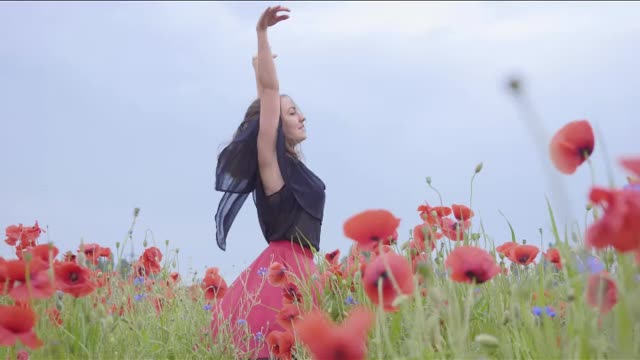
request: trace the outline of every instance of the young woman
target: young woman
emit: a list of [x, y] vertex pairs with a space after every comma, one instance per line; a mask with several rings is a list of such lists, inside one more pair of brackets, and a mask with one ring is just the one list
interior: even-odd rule
[[267, 36], [267, 29], [288, 18], [286, 14], [278, 13], [291, 11], [283, 6], [268, 7], [259, 20], [257, 26], [258, 52], [254, 62], [259, 98], [250, 105], [230, 144], [219, 154], [216, 175], [216, 190], [225, 192], [220, 202], [216, 216], [218, 246], [225, 251], [227, 235], [234, 219], [248, 195], [252, 193], [257, 210], [259, 223], [268, 246], [230, 286], [214, 311], [212, 322], [212, 336], [217, 337], [222, 326], [231, 330], [235, 346], [249, 358], [267, 359], [270, 352], [264, 341], [272, 330], [285, 331], [277, 322], [277, 315], [283, 305], [283, 292], [281, 287], [272, 285], [267, 279], [267, 274], [272, 264], [277, 263], [283, 266], [290, 279], [296, 278], [303, 281], [316, 271], [312, 251], [319, 251], [320, 235], [325, 199], [325, 184], [302, 163], [296, 147], [306, 139], [305, 116], [289, 96], [280, 94], [279, 84], [274, 63]]

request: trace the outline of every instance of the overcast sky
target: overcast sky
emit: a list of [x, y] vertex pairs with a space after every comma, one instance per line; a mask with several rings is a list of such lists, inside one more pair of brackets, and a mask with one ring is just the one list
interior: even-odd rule
[[[551, 240], [544, 194], [570, 219], [581, 220], [591, 178], [585, 166], [571, 176], [556, 176], [567, 190], [570, 204], [559, 203], [559, 193], [550, 193], [548, 154], [538, 152], [548, 144], [534, 137], [505, 86], [510, 74], [520, 74], [548, 137], [563, 124], [576, 119], [589, 119], [598, 130], [594, 160], [598, 184], [607, 184], [605, 172], [608, 163], [619, 186], [626, 176], [616, 163], [617, 156], [637, 153], [640, 130], [638, 99], [640, 40], [640, 3], [472, 2], [455, 3], [379, 2], [363, 3], [287, 2], [291, 18], [269, 30], [282, 92], [291, 95], [307, 116], [308, 139], [303, 145], [306, 163], [328, 186], [321, 246], [323, 251], [347, 250], [352, 243], [343, 236], [342, 225], [347, 217], [369, 208], [386, 208], [401, 218], [400, 232], [402, 240], [419, 220], [416, 207], [425, 201], [436, 204], [438, 197], [426, 187], [425, 176], [430, 176], [448, 203], [469, 203], [469, 181], [477, 162], [485, 165], [475, 182], [473, 208], [497, 246], [511, 238], [499, 209], [509, 218], [519, 238], [540, 244], [538, 229], [543, 227], [545, 242]], [[76, 250], [81, 240], [112, 247], [126, 237], [134, 207], [142, 209], [134, 231], [136, 253], [140, 252], [145, 233], [165, 252], [164, 241], [169, 238], [171, 248], [178, 248], [182, 276], [217, 265], [228, 283], [266, 247], [251, 198], [246, 202], [230, 232], [226, 253], [216, 248], [214, 216], [221, 194], [214, 190], [216, 156], [232, 135], [256, 93], [250, 57], [256, 53], [255, 23], [264, 8], [278, 3], [66, 2], [0, 3], [0, 121], [1, 127], [0, 226], [38, 222], [49, 230], [46, 236], [63, 251]], [[0, 256], [13, 257], [11, 247], [0, 245]]]

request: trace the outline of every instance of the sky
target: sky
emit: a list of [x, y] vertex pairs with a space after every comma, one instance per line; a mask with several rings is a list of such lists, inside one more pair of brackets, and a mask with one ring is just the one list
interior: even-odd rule
[[[592, 181], [588, 166], [567, 177], [552, 170], [547, 151], [549, 137], [565, 123], [587, 118], [597, 131], [593, 161], [596, 185], [608, 185], [607, 170], [619, 186], [625, 182], [625, 174], [617, 163], [617, 157], [637, 153], [640, 128], [637, 88], [640, 78], [636, 60], [640, 54], [640, 3], [480, 2], [282, 2], [291, 9], [290, 18], [268, 30], [282, 92], [290, 95], [306, 115], [308, 138], [302, 146], [306, 164], [327, 184], [327, 195], [320, 251], [348, 250], [352, 242], [342, 234], [345, 219], [366, 209], [387, 209], [400, 219], [400, 241], [407, 241], [411, 229], [420, 222], [416, 208], [425, 202], [438, 203], [438, 197], [425, 183], [428, 175], [447, 204], [470, 204], [470, 179], [478, 162], [484, 167], [474, 180], [472, 207], [476, 214], [474, 226], [477, 230], [481, 219], [490, 240], [498, 246], [511, 238], [501, 210], [512, 224], [519, 240], [545, 246], [552, 240], [545, 196], [549, 198], [562, 223], [584, 227], [584, 208]], [[222, 194], [214, 190], [217, 155], [231, 137], [256, 94], [251, 58], [257, 51], [255, 25], [262, 11], [273, 2], [0, 2], [0, 166], [0, 226], [38, 223], [48, 231], [39, 240], [52, 242], [63, 252], [77, 249], [81, 241], [113, 248], [127, 238], [134, 208], [141, 209], [132, 232], [134, 253], [139, 256], [145, 242], [157, 245], [171, 261], [185, 278], [201, 275], [207, 267], [217, 266], [229, 284], [266, 247], [252, 199], [248, 199], [232, 227], [225, 252], [216, 247], [214, 215]], [[546, 131], [539, 137], [506, 86], [510, 77], [518, 75], [537, 117], [534, 126]], [[13, 257], [12, 248], [0, 243], [0, 256]]]

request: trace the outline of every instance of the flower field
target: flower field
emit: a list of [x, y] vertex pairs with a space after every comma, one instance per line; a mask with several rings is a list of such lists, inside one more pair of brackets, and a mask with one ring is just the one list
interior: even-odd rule
[[[351, 246], [347, 255], [336, 251], [315, 254], [319, 272], [308, 279], [296, 279], [279, 262], [257, 270], [264, 276], [264, 286], [282, 287], [282, 306], [276, 320], [283, 330], [243, 335], [271, 349], [274, 359], [522, 359], [640, 359], [640, 157], [620, 157], [616, 164], [629, 173], [628, 183], [621, 187], [600, 186], [584, 189], [587, 221], [586, 229], [556, 224], [551, 203], [548, 208], [553, 237], [552, 246], [518, 242], [512, 228], [512, 238], [497, 244], [492, 243], [470, 204], [448, 204], [442, 201], [416, 204], [416, 219], [402, 219], [414, 223], [413, 237], [400, 238], [399, 219], [385, 209], [370, 209], [344, 220], [344, 238]], [[202, 278], [184, 280], [174, 271], [178, 252], [149, 245], [135, 262], [123, 260], [123, 243], [112, 249], [89, 243], [65, 250], [42, 240], [43, 231], [36, 220], [34, 226], [6, 224], [4, 245], [15, 248], [15, 258], [0, 259], [0, 359], [246, 359], [252, 355], [240, 353], [224, 331], [214, 339], [211, 334], [211, 321], [216, 318], [216, 303], [223, 298], [231, 279], [223, 279], [216, 268], [209, 268]], [[566, 123], [552, 138], [548, 153], [556, 170], [569, 177], [581, 166], [590, 166], [589, 160], [597, 145], [589, 121], [583, 120]], [[474, 170], [474, 177], [483, 170], [481, 164]]]

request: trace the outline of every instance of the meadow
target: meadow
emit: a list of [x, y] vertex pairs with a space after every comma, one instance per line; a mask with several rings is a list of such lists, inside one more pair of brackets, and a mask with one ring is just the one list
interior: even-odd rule
[[[344, 220], [344, 238], [352, 246], [346, 255], [336, 251], [315, 254], [318, 272], [305, 282], [291, 276], [278, 262], [263, 271], [266, 286], [282, 287], [283, 303], [278, 322], [286, 330], [263, 334], [245, 334], [271, 348], [275, 359], [293, 359], [635, 359], [640, 357], [640, 183], [640, 157], [619, 157], [616, 163], [629, 173], [628, 183], [622, 186], [595, 184], [585, 192], [584, 226], [556, 224], [551, 201], [547, 201], [551, 233], [540, 232], [540, 243], [522, 243], [505, 215], [505, 226], [510, 228], [512, 240], [496, 245], [472, 209], [472, 195], [468, 204], [447, 204], [430, 179], [426, 182], [437, 200], [429, 203], [416, 199], [416, 218], [402, 220], [416, 223], [408, 238], [393, 213], [383, 209], [369, 209]], [[223, 298], [231, 279], [222, 278], [215, 267], [185, 282], [176, 271], [179, 252], [165, 244], [143, 244], [145, 249], [138, 259], [124, 259], [123, 250], [134, 239], [131, 235], [139, 209], [135, 209], [129, 236], [112, 249], [91, 243], [79, 244], [77, 249], [61, 249], [46, 241], [37, 220], [33, 225], [7, 224], [3, 246], [15, 247], [15, 258], [0, 260], [0, 359], [225, 359], [248, 358], [232, 345], [228, 332], [213, 339], [210, 327], [219, 300]], [[570, 177], [579, 166], [589, 166], [596, 140], [588, 120], [568, 121], [553, 137], [547, 149], [556, 171]], [[481, 163], [470, 174], [473, 193], [473, 179], [483, 171]], [[312, 301], [313, 286], [320, 286], [320, 294]]]

